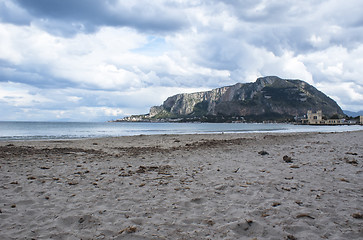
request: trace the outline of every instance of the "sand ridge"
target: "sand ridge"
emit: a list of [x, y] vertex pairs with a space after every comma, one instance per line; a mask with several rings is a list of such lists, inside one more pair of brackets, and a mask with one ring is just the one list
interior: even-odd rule
[[267, 133], [135, 136], [114, 138], [50, 141], [26, 141], [0, 142], [0, 239], [363, 239], [363, 184], [363, 131], [339, 133]]

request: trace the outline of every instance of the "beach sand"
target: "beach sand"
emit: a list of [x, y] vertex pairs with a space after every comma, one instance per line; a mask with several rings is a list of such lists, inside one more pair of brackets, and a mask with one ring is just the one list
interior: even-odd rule
[[138, 136], [81, 140], [0, 142], [0, 239], [279, 239], [363, 239], [363, 131], [338, 133], [256, 133], [234, 134]]

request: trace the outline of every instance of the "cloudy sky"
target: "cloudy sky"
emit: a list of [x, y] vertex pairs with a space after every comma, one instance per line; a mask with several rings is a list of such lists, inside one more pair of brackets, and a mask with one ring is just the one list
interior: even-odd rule
[[0, 120], [102, 121], [119, 118], [131, 114], [147, 113], [151, 106], [161, 104], [169, 96], [179, 93], [205, 90], [241, 82], [252, 82], [261, 76], [275, 75], [284, 78], [305, 80], [332, 98], [344, 109], [354, 111], [363, 110], [363, 1], [359, 0], [205, 0], [136, 0], [0, 0]]

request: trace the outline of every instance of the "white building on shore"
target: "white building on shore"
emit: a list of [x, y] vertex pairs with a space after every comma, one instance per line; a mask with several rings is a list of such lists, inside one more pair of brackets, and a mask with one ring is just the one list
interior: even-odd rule
[[322, 110], [319, 110], [315, 113], [313, 113], [310, 109], [307, 113], [307, 117], [306, 119], [302, 119], [302, 124], [319, 125], [337, 125], [344, 124], [345, 120], [346, 119], [330, 119], [324, 120]]

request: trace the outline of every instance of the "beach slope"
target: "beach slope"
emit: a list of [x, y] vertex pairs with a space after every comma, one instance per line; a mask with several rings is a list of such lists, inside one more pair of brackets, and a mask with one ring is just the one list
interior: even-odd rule
[[363, 131], [337, 133], [267, 133], [139, 136], [80, 140], [0, 142], [0, 239], [7, 239], [280, 239], [363, 239]]

